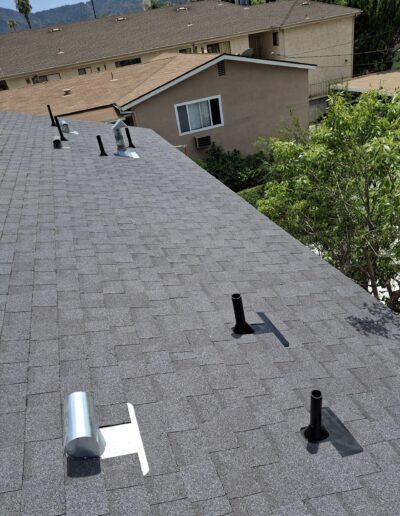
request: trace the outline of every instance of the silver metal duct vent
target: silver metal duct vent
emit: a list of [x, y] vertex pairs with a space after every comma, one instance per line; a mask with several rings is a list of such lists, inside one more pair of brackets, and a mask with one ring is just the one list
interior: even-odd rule
[[68, 395], [65, 400], [64, 412], [65, 432], [65, 443], [64, 447], [66, 455], [70, 457], [79, 459], [100, 457], [104, 451], [105, 447], [105, 442], [97, 424], [94, 411], [94, 406], [90, 395], [86, 392], [75, 392]]
[[63, 132], [64, 133], [68, 133], [70, 132], [69, 127], [69, 125], [66, 120], [61, 120], [61, 128]]
[[[138, 155], [136, 152], [128, 150], [126, 145], [122, 131], [124, 129], [125, 131], [128, 127], [123, 120], [117, 120], [113, 125], [113, 132], [117, 147], [117, 151], [114, 155], [122, 157], [127, 157], [136, 159], [140, 157]], [[128, 145], [131, 146], [131, 140]]]

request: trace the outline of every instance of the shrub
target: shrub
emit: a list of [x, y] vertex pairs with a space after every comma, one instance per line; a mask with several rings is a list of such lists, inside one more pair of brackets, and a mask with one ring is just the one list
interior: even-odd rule
[[230, 151], [225, 151], [219, 146], [212, 144], [202, 164], [207, 171], [233, 190], [237, 192], [244, 189], [259, 185], [265, 182], [267, 176], [265, 159], [265, 155], [262, 151], [252, 155], [243, 156], [240, 151], [236, 150]]

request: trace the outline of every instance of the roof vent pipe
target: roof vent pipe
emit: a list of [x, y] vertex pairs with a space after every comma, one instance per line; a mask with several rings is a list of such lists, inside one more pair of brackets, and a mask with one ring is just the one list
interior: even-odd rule
[[310, 414], [310, 423], [308, 427], [304, 430], [304, 435], [309, 442], [314, 443], [322, 441], [329, 437], [329, 433], [326, 429], [322, 424], [322, 396], [321, 391], [317, 390], [313, 390], [311, 393]]
[[64, 411], [65, 437], [65, 442], [64, 449], [67, 456], [80, 459], [100, 457], [105, 449], [105, 442], [96, 421], [94, 410], [94, 406], [92, 400], [87, 392], [75, 392], [68, 395], [65, 400]]
[[56, 123], [54, 117], [52, 113], [51, 106], [49, 105], [47, 105], [47, 107], [51, 120], [51, 126], [56, 127]]
[[128, 141], [128, 147], [133, 148], [135, 148], [135, 146], [132, 141], [130, 132], [128, 127], [125, 128], [125, 129]]
[[97, 135], [96, 137], [97, 139], [100, 151], [100, 157], [104, 156], [108, 156], [106, 152], [105, 151], [102, 140], [100, 135]]
[[70, 132], [69, 127], [69, 126], [66, 120], [61, 120], [61, 126], [63, 133], [68, 133]]
[[122, 129], [127, 127], [127, 126], [122, 120], [118, 120], [118, 121], [114, 123], [113, 128], [114, 137], [117, 145], [117, 151], [120, 152], [124, 152], [126, 149], [124, 138], [122, 133]]
[[238, 293], [234, 293], [232, 296], [232, 300], [235, 317], [236, 323], [233, 329], [235, 334], [250, 334], [254, 333], [254, 329], [246, 322], [245, 317], [243, 305], [241, 295]]
[[59, 137], [57, 137], [57, 136], [53, 138], [53, 147], [56, 149], [61, 149], [62, 147], [62, 143]]
[[60, 123], [58, 118], [56, 115], [55, 119], [58, 130], [60, 136], [60, 140], [63, 141], [68, 141], [66, 137], [64, 135], [61, 129]]

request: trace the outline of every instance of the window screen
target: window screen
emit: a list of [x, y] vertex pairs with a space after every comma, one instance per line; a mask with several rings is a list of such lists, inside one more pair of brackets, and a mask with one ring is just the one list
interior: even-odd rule
[[220, 99], [216, 98], [210, 100], [210, 104], [212, 120], [213, 125], [217, 125], [221, 124], [221, 116], [220, 111], [219, 100]]
[[190, 131], [189, 121], [186, 106], [179, 106], [177, 109], [178, 113], [180, 128], [182, 133]]

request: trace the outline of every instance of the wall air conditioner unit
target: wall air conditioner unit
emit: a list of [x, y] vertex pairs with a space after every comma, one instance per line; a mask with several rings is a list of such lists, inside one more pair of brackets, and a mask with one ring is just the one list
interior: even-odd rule
[[210, 146], [211, 144], [211, 137], [209, 136], [204, 136], [200, 137], [195, 137], [196, 148], [202, 150], [200, 149], [204, 149]]

